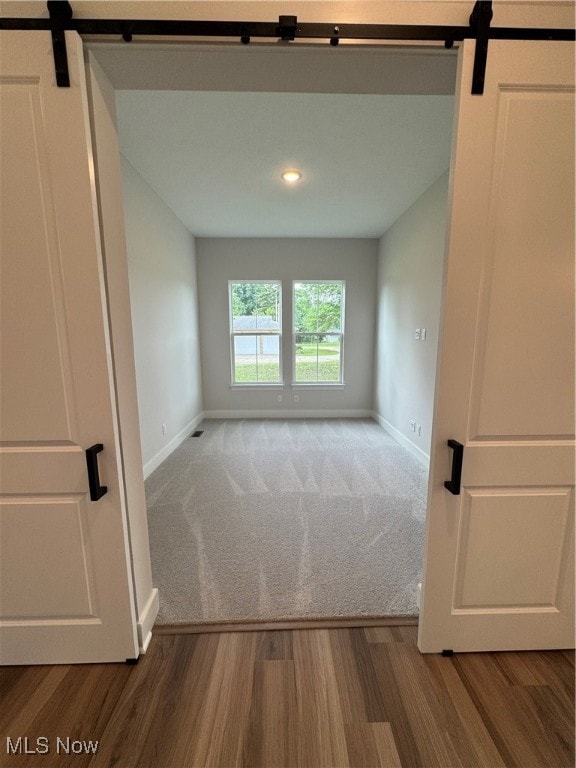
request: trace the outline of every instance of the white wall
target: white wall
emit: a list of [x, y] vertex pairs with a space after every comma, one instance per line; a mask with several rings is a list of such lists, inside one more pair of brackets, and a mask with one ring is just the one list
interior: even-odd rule
[[[374, 390], [374, 410], [381, 424], [425, 464], [429, 458], [430, 452], [441, 301], [448, 187], [447, 171], [388, 229], [379, 242], [377, 293], [377, 321]], [[416, 328], [426, 328], [426, 341], [417, 341], [414, 337]], [[420, 437], [409, 429], [411, 419], [422, 426]]]
[[[199, 342], [195, 239], [128, 162], [122, 158], [128, 263], [142, 450], [145, 476], [160, 464], [198, 422], [202, 413], [202, 398]], [[161, 429], [166, 424], [166, 435]]]
[[[368, 415], [372, 407], [374, 320], [378, 240], [367, 239], [226, 239], [198, 238], [198, 281], [200, 297], [200, 335], [201, 339], [204, 406], [208, 415], [221, 416], [241, 415], [246, 412], [263, 415]], [[228, 280], [275, 279], [283, 281], [283, 371], [285, 384], [282, 392], [275, 389], [231, 389]], [[292, 360], [290, 342], [290, 331], [292, 324], [291, 281], [304, 279], [346, 280], [346, 303], [344, 357], [344, 388], [291, 389]], [[299, 402], [294, 402], [294, 394], [298, 394]], [[283, 400], [279, 404], [277, 398], [281, 393]]]

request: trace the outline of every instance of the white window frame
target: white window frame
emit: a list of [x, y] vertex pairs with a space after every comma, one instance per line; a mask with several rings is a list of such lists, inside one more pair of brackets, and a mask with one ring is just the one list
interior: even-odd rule
[[[267, 280], [235, 279], [228, 281], [229, 320], [230, 342], [230, 354], [231, 388], [246, 388], [275, 389], [283, 387], [282, 352], [282, 280]], [[239, 284], [263, 284], [279, 286], [279, 305], [278, 310], [279, 330], [259, 330], [233, 331], [233, 316], [232, 287]], [[237, 336], [273, 336], [278, 337], [279, 359], [279, 380], [270, 382], [264, 381], [245, 382], [247, 381], [235, 381], [236, 366], [235, 361], [235, 345], [234, 341]]]
[[[344, 347], [345, 329], [346, 281], [330, 279], [306, 280], [301, 279], [292, 281], [292, 388], [300, 388], [331, 389], [344, 387]], [[336, 284], [342, 286], [341, 312], [341, 328], [339, 333], [329, 335], [338, 335], [340, 338], [340, 368], [338, 381], [296, 381], [296, 343], [297, 335], [301, 335], [305, 333], [310, 336], [317, 335], [317, 336], [326, 335], [326, 332], [305, 332], [297, 331], [295, 324], [296, 320], [296, 284]]]

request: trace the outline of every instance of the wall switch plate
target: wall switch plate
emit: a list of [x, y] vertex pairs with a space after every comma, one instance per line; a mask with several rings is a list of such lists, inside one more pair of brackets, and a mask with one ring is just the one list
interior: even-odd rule
[[420, 340], [421, 336], [421, 329], [417, 328], [416, 330], [415, 328], [415, 332], [414, 336], [415, 340]]
[[166, 425], [164, 422], [162, 425], [162, 434], [165, 435], [166, 433]]
[[277, 402], [280, 403], [282, 402], [283, 398], [284, 397], [280, 394], [278, 395], [277, 396]]
[[421, 331], [420, 338], [421, 340], [425, 340], [426, 338], [426, 328], [422, 328]]
[[421, 435], [422, 426], [419, 424], [417, 424], [416, 427], [416, 431], [419, 436]]
[[294, 397], [294, 402], [297, 403], [299, 402], [299, 395], [295, 394]]
[[416, 424], [414, 420], [413, 422], [411, 419], [410, 424], [410, 430], [414, 432], [415, 432], [416, 428]]

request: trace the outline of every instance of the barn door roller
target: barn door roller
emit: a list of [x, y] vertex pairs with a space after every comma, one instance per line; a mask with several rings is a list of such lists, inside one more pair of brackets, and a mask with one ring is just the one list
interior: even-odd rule
[[343, 40], [398, 41], [442, 41], [449, 49], [455, 42], [475, 38], [476, 44], [472, 88], [472, 94], [483, 94], [489, 39], [552, 40], [574, 41], [575, 29], [525, 28], [491, 27], [492, 13], [492, 0], [476, 0], [468, 26], [299, 23], [296, 16], [280, 16], [278, 22], [250, 22], [114, 19], [75, 19], [69, 0], [49, 0], [47, 3], [50, 19], [0, 18], [0, 29], [51, 30], [52, 37], [57, 85], [65, 88], [70, 86], [65, 39], [65, 30], [73, 30], [82, 35], [115, 35], [130, 43], [134, 35], [235, 38], [248, 45], [253, 38], [276, 39], [285, 43], [297, 40], [328, 40], [333, 47]]

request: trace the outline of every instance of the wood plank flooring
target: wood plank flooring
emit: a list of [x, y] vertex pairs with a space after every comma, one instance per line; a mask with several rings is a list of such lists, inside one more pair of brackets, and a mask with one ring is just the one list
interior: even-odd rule
[[[574, 766], [574, 653], [566, 651], [458, 654], [451, 658], [418, 653], [415, 626], [309, 629], [154, 636], [148, 653], [134, 667], [123, 664], [3, 668], [0, 672], [0, 766], [78, 766], [148, 768], [226, 768], [237, 766], [269, 768], [371, 766], [444, 768], [503, 767], [534, 768]], [[96, 754], [84, 754], [82, 742], [99, 742]]]

